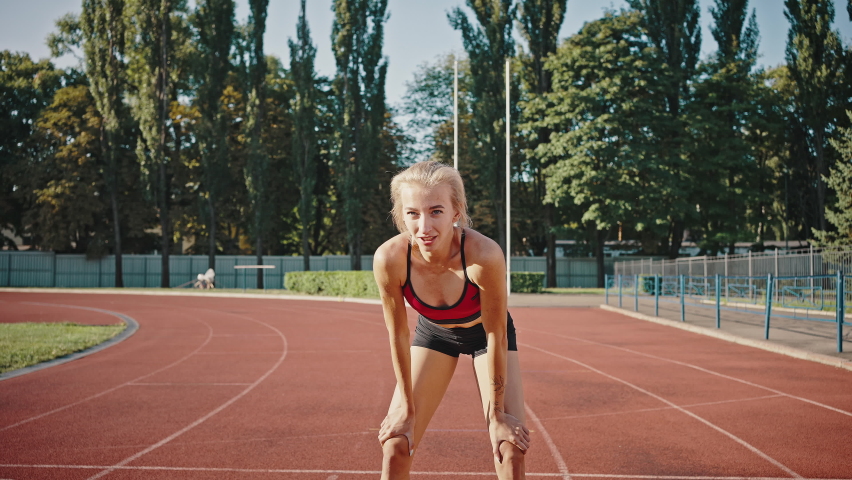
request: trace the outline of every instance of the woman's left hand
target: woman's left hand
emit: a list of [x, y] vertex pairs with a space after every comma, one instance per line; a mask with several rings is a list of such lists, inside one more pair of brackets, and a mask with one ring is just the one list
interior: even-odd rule
[[515, 417], [507, 413], [500, 412], [496, 412], [490, 420], [488, 428], [493, 450], [493, 454], [498, 463], [502, 463], [502, 455], [499, 449], [501, 443], [505, 441], [514, 445], [525, 454], [529, 447], [530, 441], [529, 430]]

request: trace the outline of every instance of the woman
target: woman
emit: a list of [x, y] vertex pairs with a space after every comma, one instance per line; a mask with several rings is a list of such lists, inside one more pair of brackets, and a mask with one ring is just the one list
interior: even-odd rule
[[[414, 453], [450, 382], [460, 354], [471, 355], [490, 437], [497, 473], [500, 479], [524, 478], [524, 455], [529, 445], [529, 433], [524, 424], [524, 406], [514, 327], [507, 310], [506, 270], [502, 250], [495, 242], [468, 227], [470, 222], [462, 179], [456, 170], [438, 162], [428, 161], [416, 164], [395, 176], [391, 184], [394, 222], [401, 233], [381, 245], [374, 256], [374, 275], [380, 291], [397, 385], [388, 413], [381, 425], [379, 439], [383, 449], [382, 479], [408, 479]], [[411, 347], [404, 298], [420, 315]]]

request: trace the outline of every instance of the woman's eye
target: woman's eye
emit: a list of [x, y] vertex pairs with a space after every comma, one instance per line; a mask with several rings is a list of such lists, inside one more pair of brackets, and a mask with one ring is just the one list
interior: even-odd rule
[[444, 212], [441, 210], [433, 210], [432, 213], [434, 215], [442, 214]]

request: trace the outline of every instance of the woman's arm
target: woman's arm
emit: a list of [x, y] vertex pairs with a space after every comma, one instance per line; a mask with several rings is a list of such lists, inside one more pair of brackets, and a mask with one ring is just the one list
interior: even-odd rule
[[476, 249], [472, 280], [480, 287], [482, 322], [487, 338], [487, 346], [486, 361], [488, 369], [490, 388], [488, 392], [487, 421], [494, 456], [498, 462], [502, 463], [500, 444], [505, 441], [514, 445], [524, 453], [527, 449], [530, 441], [528, 429], [515, 417], [506, 411], [504, 399], [507, 381], [508, 344], [507, 331], [507, 321], [508, 317], [507, 300], [506, 269], [502, 251], [496, 243], [483, 237]]
[[489, 372], [489, 380], [492, 387], [490, 394], [488, 414], [490, 422], [496, 416], [505, 412], [503, 399], [506, 381], [506, 364], [508, 344], [507, 335], [507, 303], [506, 272], [505, 264], [499, 247], [496, 249], [487, 247], [482, 250], [477, 269], [476, 282], [480, 288], [481, 301], [482, 321], [487, 337], [487, 360]]
[[393, 245], [390, 240], [376, 251], [373, 267], [374, 275], [381, 297], [384, 317], [389, 337], [392, 364], [396, 376], [399, 399], [398, 408], [388, 414], [381, 426], [379, 437], [381, 443], [395, 436], [406, 435], [409, 439], [411, 450], [414, 449], [413, 441], [414, 411], [413, 388], [411, 373], [410, 348], [410, 337], [406, 309], [401, 289], [403, 281], [399, 274], [406, 272], [404, 264], [400, 270], [399, 255], [393, 256]]

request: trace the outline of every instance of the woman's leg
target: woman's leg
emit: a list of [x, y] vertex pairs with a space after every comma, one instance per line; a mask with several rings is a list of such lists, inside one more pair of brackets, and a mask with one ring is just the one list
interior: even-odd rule
[[[507, 351], [507, 378], [504, 396], [505, 412], [517, 418], [525, 425], [525, 410], [520, 368], [517, 351]], [[500, 480], [519, 479], [525, 478], [524, 454], [514, 445], [504, 441], [499, 447], [504, 461], [498, 464], [495, 459], [495, 469]], [[478, 385], [484, 413], [487, 419], [491, 387], [487, 359], [487, 355], [480, 355], [474, 359], [473, 365]]]
[[[415, 407], [414, 446], [418, 447], [428, 424], [437, 408], [452, 378], [458, 359], [454, 357], [426, 348], [413, 346], [411, 350], [411, 369]], [[387, 440], [383, 446], [383, 455], [382, 476], [383, 480], [409, 479], [409, 474], [412, 458], [409, 454], [409, 440], [403, 436], [398, 436]], [[389, 411], [396, 408], [401, 398], [399, 391], [395, 388]]]

